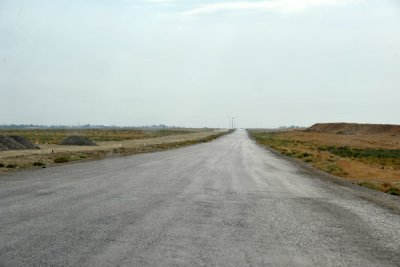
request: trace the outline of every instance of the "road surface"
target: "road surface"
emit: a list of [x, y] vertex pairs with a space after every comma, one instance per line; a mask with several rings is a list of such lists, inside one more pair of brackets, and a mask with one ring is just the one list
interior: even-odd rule
[[0, 176], [0, 266], [201, 266], [400, 266], [400, 217], [398, 211], [385, 208], [372, 202], [351, 186], [339, 185], [304, 169], [299, 165], [278, 156], [259, 146], [247, 137], [245, 131], [239, 131], [212, 142], [169, 151], [114, 158], [98, 161], [70, 164], [52, 168], [17, 173]]

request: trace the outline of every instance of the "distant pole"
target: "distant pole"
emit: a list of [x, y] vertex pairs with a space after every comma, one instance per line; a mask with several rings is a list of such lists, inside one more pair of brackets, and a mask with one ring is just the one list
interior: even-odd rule
[[237, 117], [230, 116], [228, 117], [229, 119], [229, 128], [232, 129], [236, 129], [237, 125]]
[[233, 127], [233, 117], [230, 116], [228, 117], [229, 121], [229, 129], [232, 129]]
[[231, 129], [235, 129], [236, 125], [236, 117], [231, 116], [227, 117], [229, 118], [229, 128]]

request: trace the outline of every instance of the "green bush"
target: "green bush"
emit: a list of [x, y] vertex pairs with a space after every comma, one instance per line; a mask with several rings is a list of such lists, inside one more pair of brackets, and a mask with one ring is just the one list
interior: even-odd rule
[[386, 193], [392, 195], [400, 196], [400, 189], [392, 184], [391, 183], [387, 183], [379, 184], [368, 182], [360, 182], [362, 183], [358, 183], [358, 185], [372, 189], [378, 190]]
[[389, 194], [393, 195], [400, 196], [400, 190], [396, 188], [391, 188], [386, 192]]
[[360, 182], [362, 183], [358, 183], [358, 185], [371, 189], [378, 190], [378, 189], [377, 185], [369, 182]]
[[54, 160], [55, 163], [62, 163], [69, 162], [70, 160], [70, 158], [65, 156], [61, 157], [59, 157], [55, 159]]
[[379, 158], [389, 158], [400, 159], [400, 149], [360, 149], [345, 147], [341, 147], [329, 146], [327, 147], [320, 147], [321, 150], [326, 151], [327, 151], [338, 156], [344, 157], [357, 158], [372, 158], [370, 157]]
[[343, 175], [347, 173], [343, 171], [343, 169], [338, 166], [334, 164], [330, 164], [332, 165], [328, 165], [325, 170], [326, 171], [331, 174], [336, 175], [340, 175], [338, 176]]
[[15, 164], [9, 164], [5, 167], [8, 168], [12, 168], [12, 169], [17, 167], [17, 165]]

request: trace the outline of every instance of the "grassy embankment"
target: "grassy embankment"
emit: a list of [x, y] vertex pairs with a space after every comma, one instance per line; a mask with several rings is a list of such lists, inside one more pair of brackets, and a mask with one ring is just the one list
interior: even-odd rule
[[400, 150], [396, 145], [398, 144], [397, 140], [393, 140], [393, 144], [388, 143], [391, 139], [382, 137], [380, 141], [376, 136], [371, 137], [365, 136], [338, 136], [330, 134], [315, 133], [311, 133], [303, 131], [283, 132], [255, 131], [249, 131], [250, 135], [259, 143], [278, 151], [287, 156], [298, 159], [310, 164], [314, 167], [330, 174], [352, 180], [359, 185], [378, 190], [394, 195], [400, 195]]
[[[17, 151], [6, 151], [0, 152], [0, 173], [12, 171], [16, 169], [26, 169], [37, 167], [51, 166], [57, 164], [75, 161], [99, 159], [114, 155], [126, 155], [164, 150], [182, 147], [199, 143], [208, 142], [217, 138], [231, 132], [199, 129], [179, 130], [98, 130], [93, 129], [89, 130], [28, 130], [0, 131], [0, 135], [18, 135], [23, 136], [34, 142], [40, 146], [41, 150]], [[94, 147], [64, 146], [55, 145], [67, 136], [77, 134], [86, 136], [97, 142], [100, 145]]]

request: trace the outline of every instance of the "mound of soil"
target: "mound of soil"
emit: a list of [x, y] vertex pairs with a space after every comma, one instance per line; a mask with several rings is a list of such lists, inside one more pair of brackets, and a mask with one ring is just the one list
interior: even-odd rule
[[348, 135], [364, 135], [375, 134], [396, 135], [400, 135], [400, 125], [378, 124], [367, 124], [345, 123], [319, 123], [314, 125], [307, 129], [307, 131], [317, 132], [324, 133], [330, 133]]
[[[26, 147], [19, 143], [17, 141], [10, 137], [6, 136], [0, 136], [0, 143], [2, 146], [4, 151], [5, 150], [22, 150], [27, 149]], [[5, 148], [7, 149], [4, 149]]]
[[84, 146], [96, 146], [97, 144], [93, 141], [86, 137], [82, 136], [70, 136], [68, 137], [59, 144], [62, 145], [67, 145]]
[[8, 148], [0, 143], [0, 151], [7, 151], [8, 149]]
[[23, 137], [19, 136], [8, 136], [13, 139], [20, 144], [26, 148], [24, 149], [40, 149], [39, 147], [31, 142], [27, 139]]

